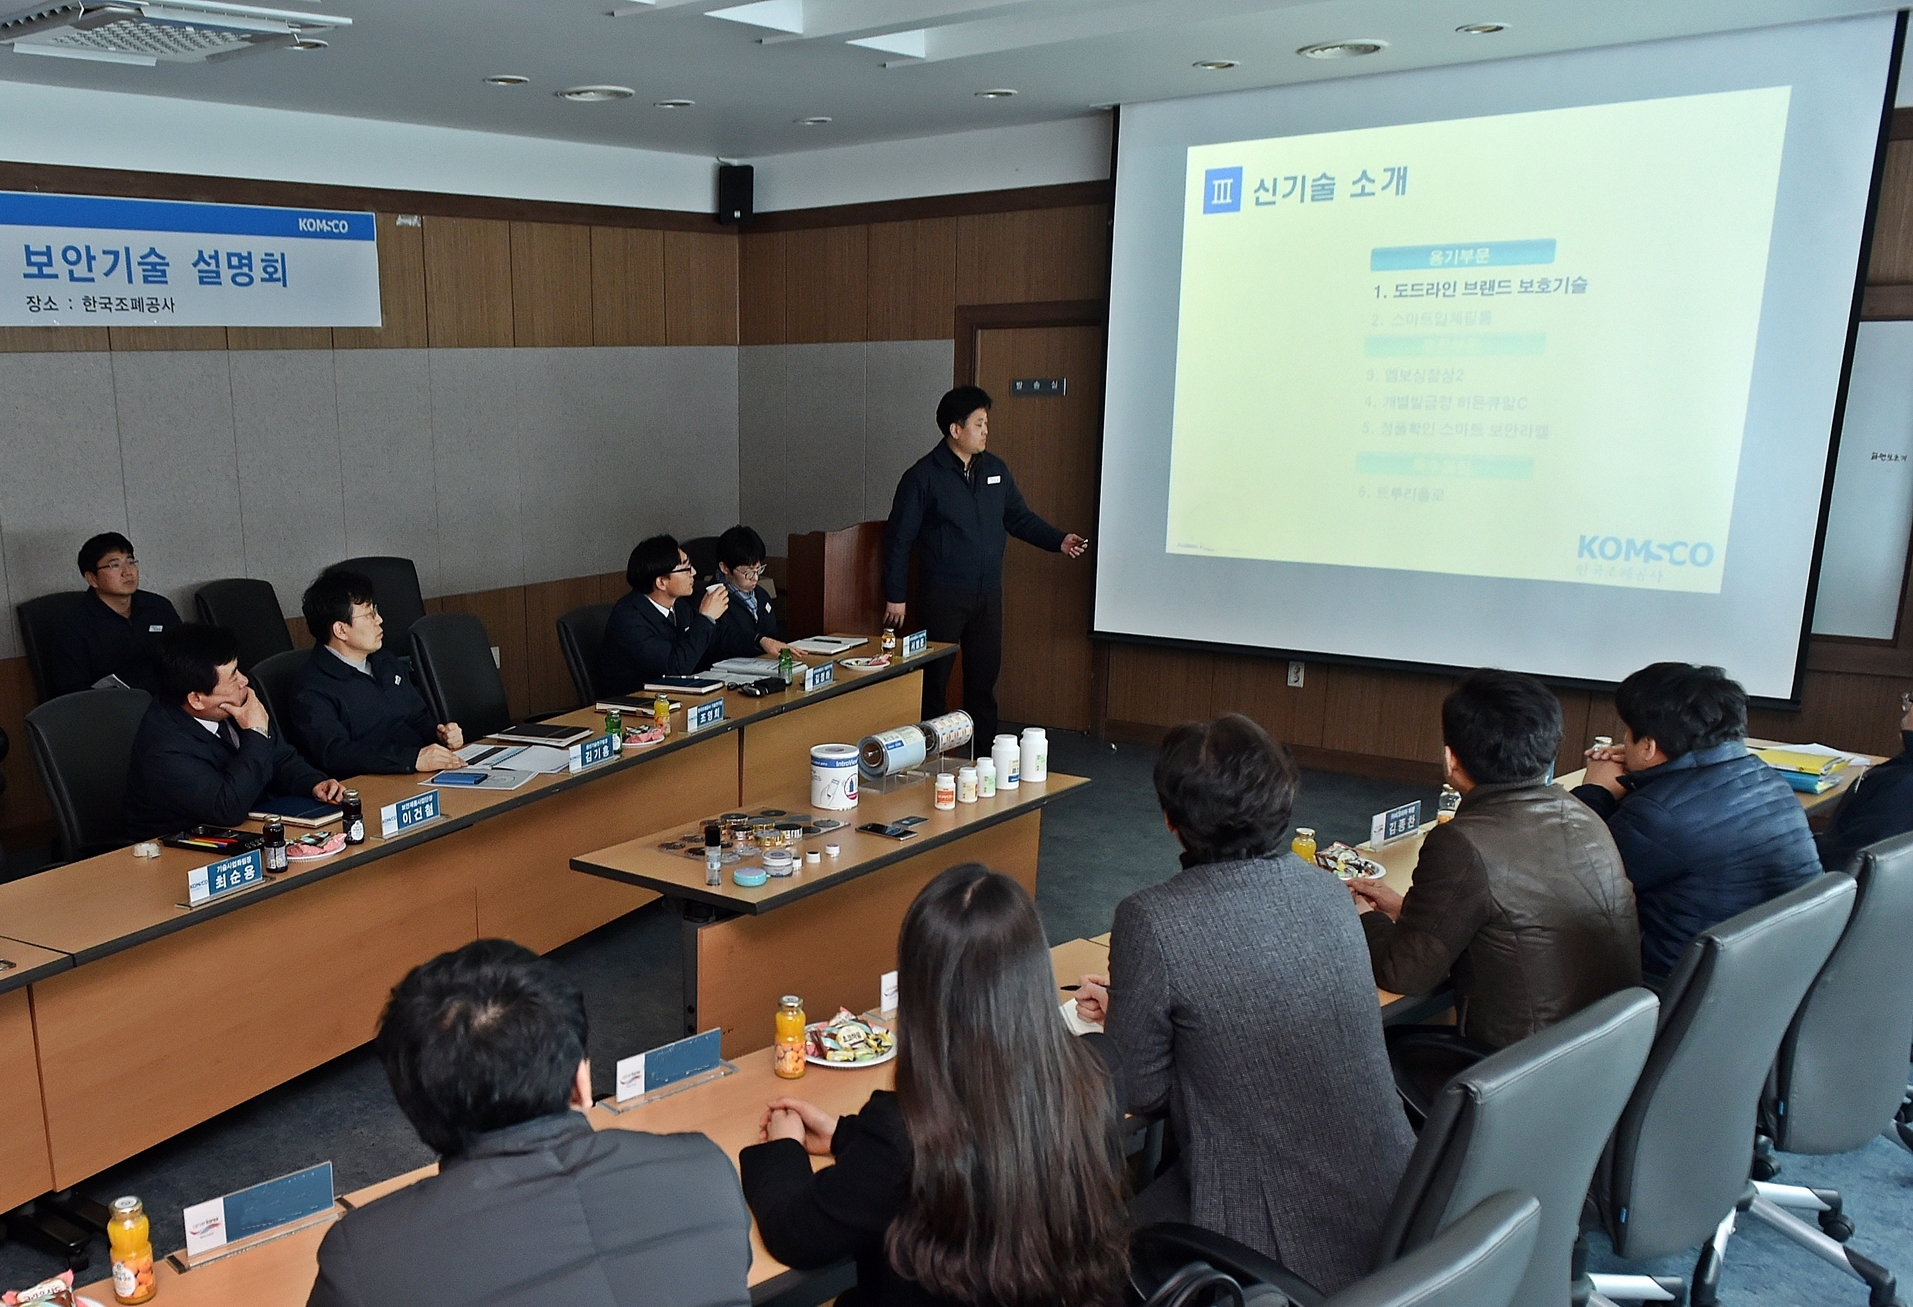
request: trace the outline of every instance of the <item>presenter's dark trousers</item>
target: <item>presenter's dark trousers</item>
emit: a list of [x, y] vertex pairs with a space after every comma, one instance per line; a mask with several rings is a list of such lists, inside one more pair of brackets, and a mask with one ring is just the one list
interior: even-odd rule
[[[978, 757], [987, 754], [999, 722], [994, 692], [1002, 660], [1002, 592], [967, 595], [927, 588], [920, 594], [920, 612], [931, 641], [960, 643], [962, 654], [963, 709], [972, 716]], [[941, 659], [925, 667], [923, 712], [925, 719], [944, 713], [948, 683], [954, 659]]]

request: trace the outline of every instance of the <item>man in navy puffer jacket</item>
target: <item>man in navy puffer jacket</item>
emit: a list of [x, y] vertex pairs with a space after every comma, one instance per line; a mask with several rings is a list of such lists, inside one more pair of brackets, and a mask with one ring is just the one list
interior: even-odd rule
[[1745, 748], [1746, 703], [1744, 690], [1719, 668], [1668, 662], [1650, 665], [1627, 678], [1616, 690], [1615, 707], [1626, 728], [1622, 746], [1590, 751], [1585, 783], [1573, 792], [1606, 819], [1635, 892], [1642, 935], [1642, 968], [1650, 976], [1667, 976], [1697, 933], [1798, 886], [1821, 870], [1816, 846], [1796, 794], [1782, 778]]

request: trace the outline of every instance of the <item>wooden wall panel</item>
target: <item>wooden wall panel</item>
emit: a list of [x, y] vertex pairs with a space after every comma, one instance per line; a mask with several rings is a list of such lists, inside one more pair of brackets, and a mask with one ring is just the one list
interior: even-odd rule
[[428, 344], [433, 348], [506, 347], [513, 345], [514, 327], [512, 291], [510, 223], [492, 220], [427, 216], [423, 221]]
[[499, 649], [499, 668], [513, 719], [522, 719], [530, 714], [530, 687], [528, 666], [525, 587], [510, 587], [489, 591], [433, 598], [425, 601], [428, 612], [466, 612], [477, 616], [486, 628], [491, 644]]
[[869, 227], [856, 225], [789, 232], [786, 249], [787, 282], [785, 315], [788, 342], [795, 343], [860, 341], [865, 338]]
[[740, 289], [739, 300], [740, 342], [745, 345], [782, 344], [787, 342], [785, 314], [787, 254], [786, 232], [744, 233], [739, 240]]
[[227, 329], [222, 327], [165, 327], [115, 326], [108, 328], [111, 349], [115, 351], [165, 351], [220, 350], [227, 348]]
[[103, 327], [0, 327], [0, 353], [106, 351], [109, 347], [109, 331]]
[[1330, 675], [1322, 748], [1434, 765], [1441, 760], [1440, 704], [1455, 683], [1452, 678], [1335, 666]]
[[572, 224], [513, 222], [509, 228], [513, 344], [520, 347], [587, 347], [594, 343], [592, 228]]
[[698, 233], [670, 231], [664, 234], [666, 345], [735, 345], [738, 341], [738, 254], [736, 237], [728, 232]]
[[1868, 284], [1913, 282], [1913, 140], [1894, 140], [1888, 148], [1867, 278]]
[[957, 218], [956, 291], [958, 304], [971, 304], [1099, 299], [1105, 295], [1108, 254], [1107, 205], [1084, 206], [968, 216]]
[[1204, 653], [1143, 645], [1117, 644], [1111, 647], [1106, 716], [1113, 720], [1165, 728], [1188, 720], [1203, 720], [1216, 715], [1214, 691], [1216, 657]]
[[383, 325], [378, 328], [333, 328], [334, 348], [425, 348], [428, 343], [428, 331], [423, 227], [418, 219], [408, 226], [398, 226], [395, 214], [376, 214], [376, 232]]
[[600, 346], [653, 346], [665, 344], [665, 294], [662, 232], [628, 228], [592, 227], [591, 232], [590, 294], [593, 330], [591, 343]]
[[867, 338], [871, 340], [949, 339], [955, 332], [957, 218], [937, 218], [872, 224], [869, 229], [869, 253]]
[[524, 587], [527, 677], [529, 712], [537, 715], [581, 706], [565, 663], [556, 628], [557, 618], [574, 608], [600, 603], [600, 582], [597, 576], [584, 576]]
[[333, 328], [254, 328], [230, 327], [226, 330], [226, 347], [230, 350], [307, 350], [330, 349], [334, 347]]

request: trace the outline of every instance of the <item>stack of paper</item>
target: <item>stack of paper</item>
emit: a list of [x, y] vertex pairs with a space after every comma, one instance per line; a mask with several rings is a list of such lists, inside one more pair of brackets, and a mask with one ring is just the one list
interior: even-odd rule
[[1816, 744], [1808, 745], [1779, 745], [1755, 748], [1751, 751], [1774, 769], [1797, 791], [1813, 794], [1822, 793], [1838, 784], [1844, 771], [1853, 759], [1851, 755]]

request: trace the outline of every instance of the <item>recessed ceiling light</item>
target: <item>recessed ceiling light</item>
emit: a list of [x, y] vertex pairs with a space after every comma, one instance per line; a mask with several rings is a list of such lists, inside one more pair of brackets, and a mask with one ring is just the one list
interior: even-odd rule
[[793, 121], [797, 125], [812, 127], [827, 125], [833, 122], [832, 117], [819, 115], [802, 118]]
[[1013, 88], [993, 88], [975, 92], [976, 97], [994, 100], [1011, 98], [1019, 93]]
[[574, 102], [595, 103], [627, 99], [633, 96], [634, 92], [631, 88], [608, 85], [585, 85], [565, 89], [556, 93], [558, 97]]
[[1455, 29], [1459, 34], [1482, 35], [1498, 33], [1506, 30], [1508, 24], [1501, 22], [1480, 22], [1461, 25]]
[[676, 98], [661, 100], [654, 102], [654, 107], [659, 109], [672, 110], [682, 109], [693, 107], [695, 102], [689, 99]]
[[1239, 66], [1238, 61], [1226, 59], [1196, 61], [1193, 65], [1196, 69], [1208, 71], [1221, 71], [1235, 68]]
[[325, 49], [329, 47], [329, 42], [322, 39], [300, 35], [294, 39], [289, 49], [295, 51], [311, 52]]
[[482, 80], [487, 84], [503, 87], [513, 87], [527, 85], [530, 78], [518, 75], [500, 74], [486, 77]]
[[1358, 57], [1372, 55], [1386, 48], [1388, 43], [1379, 39], [1362, 38], [1315, 44], [1299, 48], [1295, 53], [1314, 59], [1328, 60]]

